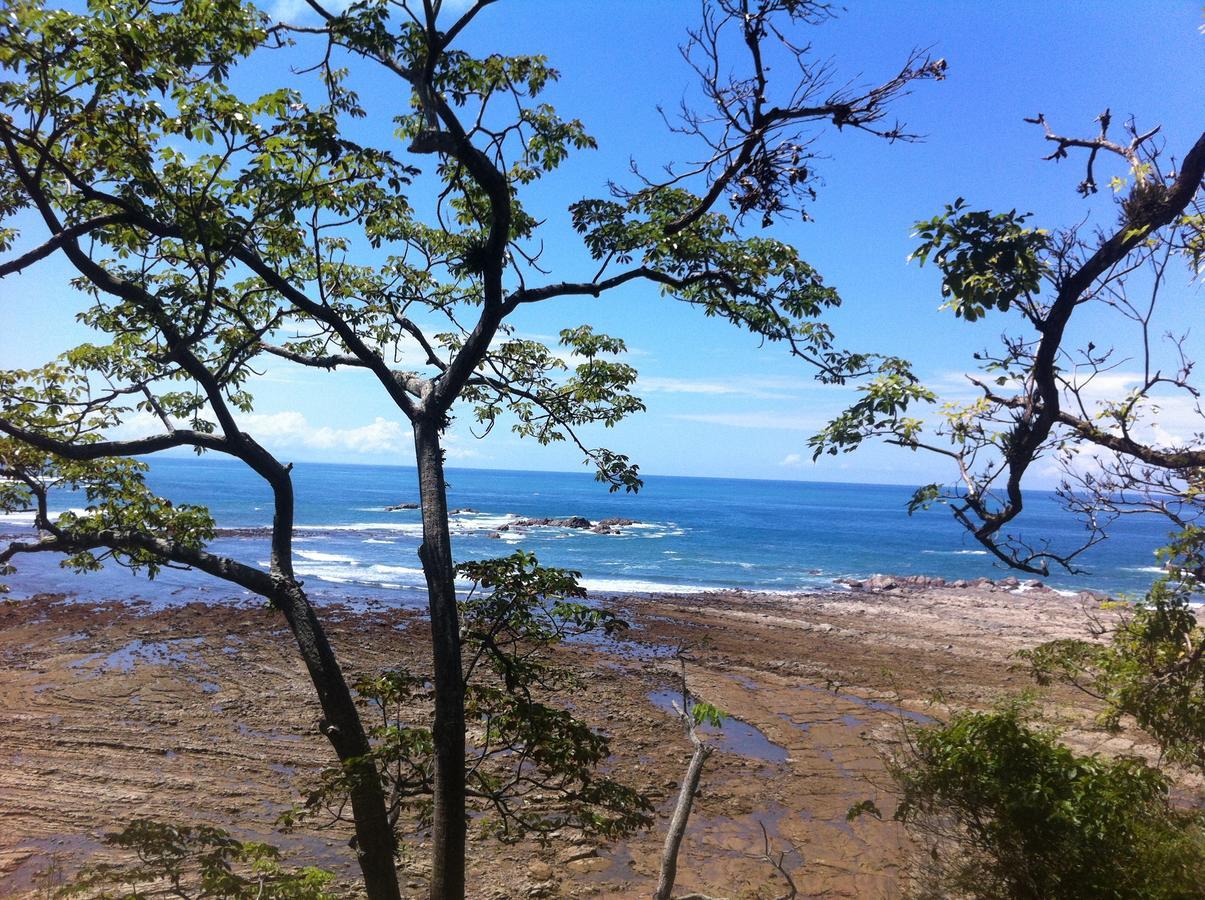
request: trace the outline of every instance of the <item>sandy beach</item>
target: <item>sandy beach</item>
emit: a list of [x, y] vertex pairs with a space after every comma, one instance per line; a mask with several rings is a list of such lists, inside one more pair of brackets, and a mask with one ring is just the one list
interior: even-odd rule
[[[475, 842], [470, 855], [470, 894], [475, 897], [646, 897], [652, 889], [664, 826], [690, 746], [666, 705], [677, 667], [669, 648], [691, 645], [689, 680], [694, 693], [735, 716], [718, 735], [685, 845], [677, 889], [733, 898], [778, 897], [784, 882], [763, 859], [762, 823], [777, 850], [799, 849], [786, 857], [804, 897], [897, 897], [910, 845], [898, 825], [866, 817], [847, 823], [849, 805], [868, 798], [890, 811], [882, 760], [904, 729], [963, 706], [980, 708], [1031, 683], [1009, 660], [1015, 650], [1057, 637], [1081, 636], [1098, 599], [1008, 586], [929, 587], [899, 583], [889, 587], [800, 596], [731, 593], [608, 600], [634, 625], [624, 641], [608, 645], [563, 647], [559, 654], [584, 679], [576, 710], [613, 737], [613, 768], [657, 803], [657, 828], [609, 847], [574, 834], [561, 834], [551, 847]], [[30, 896], [89, 858], [105, 858], [102, 836], [135, 816], [214, 824], [281, 845], [292, 861], [330, 867], [354, 886], [354, 865], [343, 831], [304, 830], [281, 836], [273, 821], [333, 754], [316, 730], [316, 702], [280, 616], [263, 607], [190, 603], [159, 609], [117, 602], [88, 605], [54, 595], [0, 605], [0, 896]], [[427, 647], [425, 620], [415, 612], [370, 603], [366, 607], [328, 606], [321, 611], [346, 670], [353, 675], [404, 664], [422, 670]], [[1073, 745], [1111, 753], [1148, 751], [1141, 734], [1104, 735], [1084, 727], [1093, 714], [1077, 693], [1052, 693]], [[414, 852], [403, 863], [404, 891], [418, 897], [425, 887], [423, 835], [414, 835]]]

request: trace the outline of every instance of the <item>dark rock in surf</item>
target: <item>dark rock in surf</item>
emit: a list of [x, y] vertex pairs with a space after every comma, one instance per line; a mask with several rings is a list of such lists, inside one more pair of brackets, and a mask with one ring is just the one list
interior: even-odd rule
[[409, 502], [385, 507], [386, 511], [416, 510], [420, 508], [418, 503]]
[[559, 527], [581, 529], [587, 529], [592, 527], [592, 523], [586, 518], [579, 516], [571, 516], [558, 518], [552, 517], [519, 519], [511, 524], [515, 527]]

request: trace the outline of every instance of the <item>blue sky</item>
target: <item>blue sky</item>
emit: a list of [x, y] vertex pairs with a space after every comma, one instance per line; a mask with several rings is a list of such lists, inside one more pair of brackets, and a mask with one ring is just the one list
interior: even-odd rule
[[[1075, 223], [1094, 210], [1103, 225], [1113, 220], [1107, 196], [1084, 202], [1074, 190], [1082, 175], [1081, 161], [1049, 163], [1039, 129], [1021, 120], [1042, 111], [1060, 132], [1091, 134], [1094, 117], [1110, 106], [1118, 123], [1132, 112], [1142, 127], [1161, 124], [1171, 152], [1188, 148], [1198, 135], [1205, 102], [1205, 43], [1196, 2], [951, 2], [854, 2], [840, 18], [806, 32], [818, 57], [833, 57], [840, 78], [866, 85], [892, 75], [913, 47], [927, 47], [950, 63], [946, 81], [921, 84], [897, 105], [898, 114], [925, 141], [891, 146], [856, 132], [824, 137], [819, 147], [830, 157], [817, 165], [824, 180], [809, 223], [791, 222], [774, 229], [839, 289], [847, 305], [831, 318], [845, 345], [908, 356], [930, 383], [954, 397], [967, 394], [961, 379], [976, 348], [993, 344], [1002, 323], [968, 325], [939, 310], [936, 274], [908, 263], [911, 225], [960, 195], [977, 207], [1033, 209], [1037, 224], [1053, 227]], [[932, 459], [881, 446], [812, 465], [805, 440], [850, 398], [848, 391], [817, 385], [800, 362], [729, 327], [660, 298], [654, 289], [631, 286], [603, 300], [564, 300], [524, 310], [513, 322], [521, 335], [548, 336], [583, 321], [626, 339], [648, 411], [593, 439], [632, 456], [648, 473], [906, 483], [939, 480], [950, 474]], [[483, 13], [467, 42], [471, 48], [546, 53], [563, 75], [551, 97], [563, 114], [582, 117], [601, 149], [578, 155], [539, 186], [530, 204], [549, 220], [545, 264], [553, 266], [552, 280], [588, 278], [591, 271], [563, 211], [575, 199], [603, 194], [607, 178], [624, 179], [630, 157], [649, 168], [690, 155], [665, 132], [655, 105], [673, 107], [694, 83], [676, 48], [699, 10], [695, 2], [510, 0]], [[408, 463], [413, 457], [405, 421], [372, 380], [350, 372], [336, 377], [281, 365], [271, 365], [256, 385], [257, 411], [248, 426], [289, 459]], [[0, 357], [6, 367], [33, 365], [88, 337], [71, 319], [78, 307], [64, 265], [52, 260], [28, 275], [0, 282]], [[581, 460], [568, 448], [543, 448], [499, 430], [480, 441], [459, 423], [448, 439], [452, 464], [497, 468], [577, 470]], [[390, 140], [387, 111], [406, 102], [395, 81], [364, 69], [356, 86], [377, 115], [361, 126], [381, 144]], [[1183, 272], [1168, 327], [1187, 325], [1199, 298]]]

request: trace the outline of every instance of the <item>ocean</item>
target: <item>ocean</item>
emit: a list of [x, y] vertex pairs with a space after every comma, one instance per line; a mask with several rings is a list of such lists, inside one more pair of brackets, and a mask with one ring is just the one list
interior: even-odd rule
[[[919, 574], [965, 579], [1009, 576], [941, 507], [908, 516], [905, 506], [912, 489], [904, 486], [651, 476], [639, 494], [610, 494], [587, 473], [453, 469], [448, 474], [454, 554], [460, 561], [507, 554], [519, 548], [535, 553], [542, 563], [578, 570], [587, 589], [596, 594], [694, 592], [729, 588], [782, 593], [840, 589], [834, 579]], [[376, 599], [405, 605], [426, 602], [417, 551], [422, 531], [417, 510], [388, 511], [386, 507], [417, 500], [416, 473], [408, 467], [297, 463], [294, 472], [297, 500], [296, 567], [312, 597], [326, 601]], [[267, 541], [261, 530], [272, 520], [269, 494], [257, 477], [239, 463], [206, 457], [198, 459], [154, 459], [148, 481], [172, 501], [207, 505], [221, 528], [242, 530], [216, 539], [211, 548], [253, 564], [266, 565]], [[16, 598], [39, 592], [68, 592], [87, 599], [138, 597], [156, 602], [242, 596], [242, 590], [197, 572], [165, 570], [154, 583], [109, 564], [102, 572], [79, 575], [62, 570], [48, 553], [15, 559], [19, 571], [6, 579]], [[1115, 523], [1110, 538], [1079, 559], [1087, 574], [1054, 573], [1044, 581], [1053, 588], [1139, 595], [1159, 573], [1153, 551], [1167, 540], [1168, 525], [1155, 517], [1131, 517]], [[1021, 534], [1058, 548], [1075, 546], [1085, 533], [1080, 521], [1061, 509], [1052, 493], [1030, 492]], [[567, 517], [636, 519], [613, 534], [553, 526], [498, 530], [518, 518]], [[0, 515], [0, 533], [30, 535], [31, 513]], [[59, 510], [80, 505], [75, 497], [55, 497]]]

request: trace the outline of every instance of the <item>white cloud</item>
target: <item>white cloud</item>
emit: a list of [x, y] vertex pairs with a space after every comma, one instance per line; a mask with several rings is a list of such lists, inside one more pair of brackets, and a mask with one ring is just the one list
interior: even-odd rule
[[835, 388], [841, 390], [840, 386], [824, 384], [809, 378], [782, 376], [740, 376], [729, 379], [719, 380], [646, 376], [641, 375], [635, 388], [642, 393], [686, 394], [690, 395], [741, 396], [762, 399], [789, 399], [802, 393]]
[[669, 418], [736, 428], [802, 431], [815, 431], [822, 427], [825, 421], [821, 418], [817, 418], [768, 412], [675, 414]]
[[723, 382], [678, 378], [670, 378], [647, 376], [640, 376], [635, 389], [641, 393], [687, 394], [696, 395], [736, 395], [766, 398], [783, 396], [782, 394], [752, 389], [742, 385], [728, 381]]
[[797, 453], [788, 453], [778, 465], [786, 467], [797, 467], [803, 465], [803, 459], [801, 455]]
[[[346, 456], [388, 456], [405, 460], [413, 460], [413, 442], [411, 429], [407, 423], [378, 416], [363, 425], [342, 427], [314, 424], [301, 411], [292, 410], [273, 413], [255, 413], [238, 416], [238, 426], [264, 445], [277, 451], [295, 452], [303, 448], [321, 452], [315, 458], [328, 459]], [[160, 419], [149, 413], [139, 411], [108, 432], [108, 438], [129, 440], [164, 433]], [[471, 446], [466, 446], [464, 436], [449, 432], [442, 439], [446, 457], [451, 460], [490, 459], [488, 455]], [[188, 428], [188, 422], [176, 422], [177, 427]]]
[[447, 459], [458, 460], [490, 458], [472, 447], [460, 446], [460, 436], [453, 433], [446, 433], [443, 439], [443, 449]]
[[303, 413], [295, 411], [266, 414], [252, 414], [242, 417], [239, 425], [259, 440], [279, 445], [300, 446], [323, 450], [336, 450], [363, 455], [393, 454], [406, 451], [410, 448], [411, 441], [409, 429], [396, 420], [389, 420], [379, 416], [367, 424], [350, 428], [339, 428], [312, 425]]

